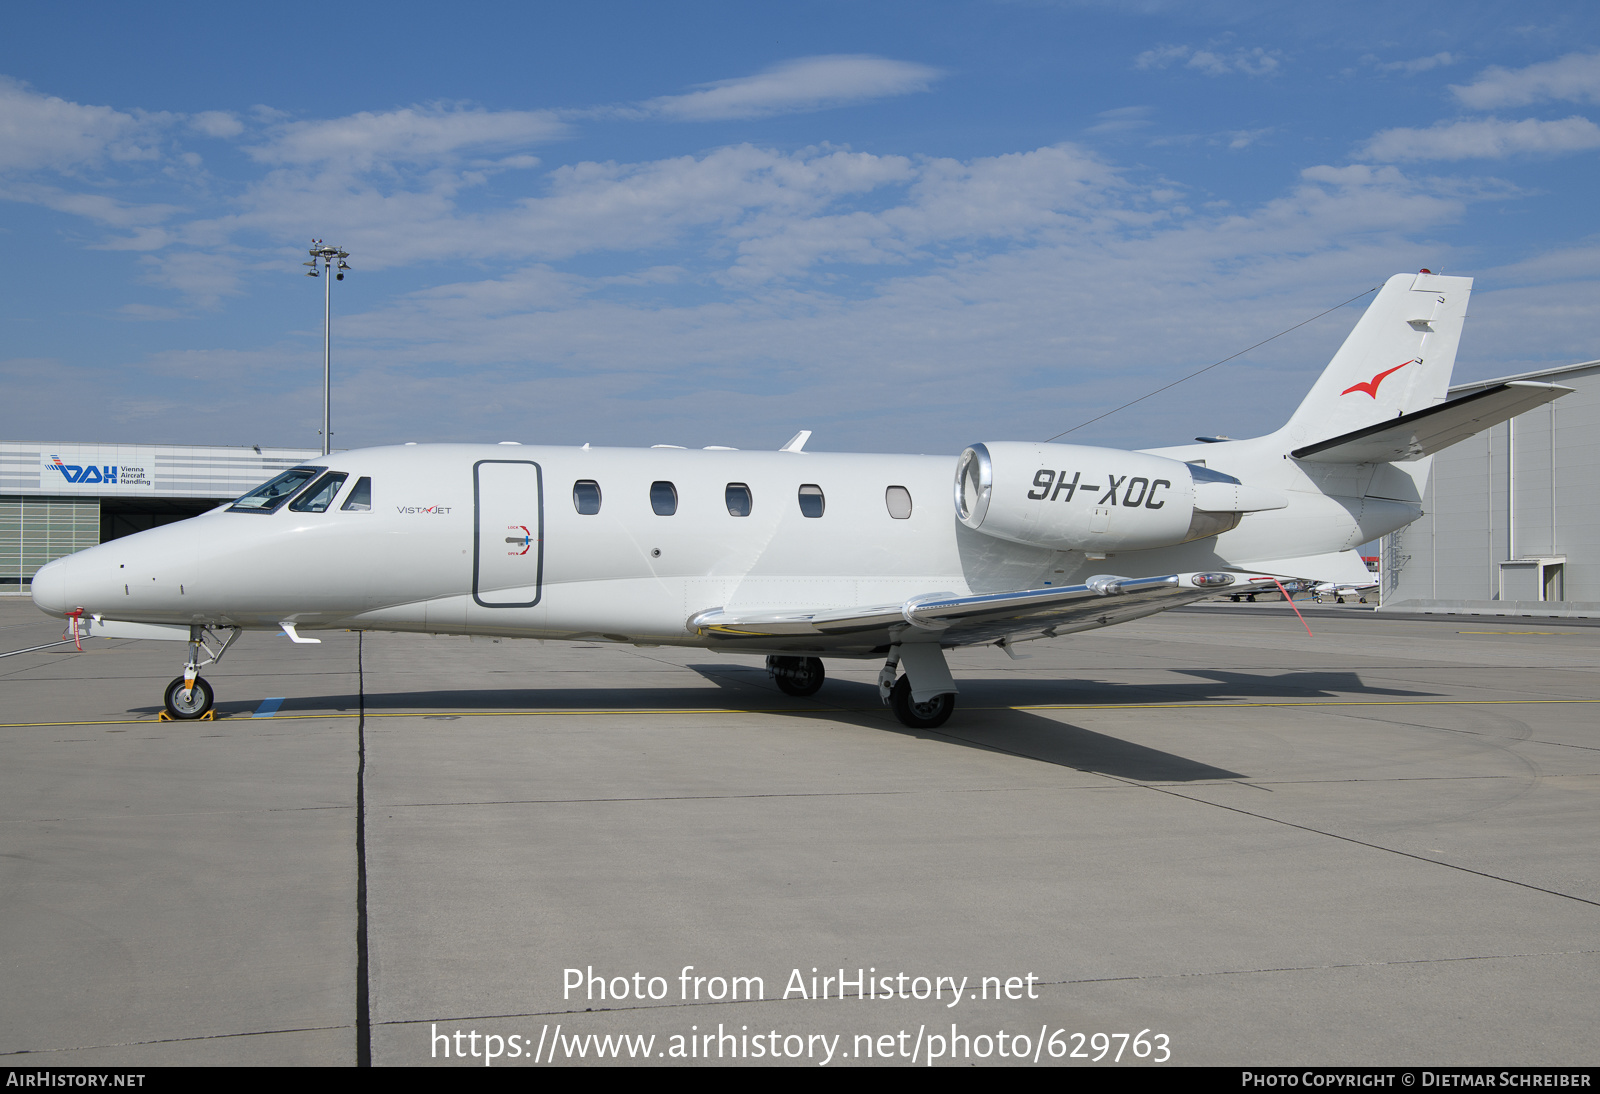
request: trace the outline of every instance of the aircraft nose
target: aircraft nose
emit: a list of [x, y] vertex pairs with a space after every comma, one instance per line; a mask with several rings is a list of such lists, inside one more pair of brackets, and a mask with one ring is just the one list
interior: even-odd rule
[[68, 561], [65, 557], [47, 563], [37, 571], [31, 582], [32, 598], [36, 606], [47, 613], [56, 616], [63, 616], [72, 606], [68, 604], [67, 573]]

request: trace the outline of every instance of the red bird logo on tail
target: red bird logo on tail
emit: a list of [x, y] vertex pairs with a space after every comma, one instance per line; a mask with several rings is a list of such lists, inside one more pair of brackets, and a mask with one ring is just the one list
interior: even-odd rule
[[1341, 395], [1349, 394], [1358, 391], [1365, 392], [1375, 400], [1378, 388], [1386, 377], [1410, 364], [1419, 362], [1420, 358], [1412, 358], [1392, 368], [1377, 374], [1370, 380], [1358, 383], [1344, 390]]

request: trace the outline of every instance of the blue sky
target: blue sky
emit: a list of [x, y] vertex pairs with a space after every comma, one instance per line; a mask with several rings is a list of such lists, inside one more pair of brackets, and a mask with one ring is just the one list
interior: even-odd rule
[[[1406, 270], [1424, 267], [1478, 278], [1456, 377], [1480, 378], [1600, 357], [1600, 263], [1594, 179], [1600, 135], [1600, 8], [1577, 4], [1326, 5], [1149, 3], [421, 4], [85, 5], [12, 10], [0, 53], [0, 236], [5, 245], [0, 437], [316, 446], [320, 415], [322, 286], [299, 265], [313, 236], [345, 246], [354, 274], [335, 286], [335, 442], [340, 448], [418, 439], [773, 448], [804, 427], [819, 450], [956, 452], [971, 441], [1046, 438], [1262, 339]], [[1133, 447], [1267, 431], [1286, 416], [1358, 316], [1357, 304], [1065, 439]]]

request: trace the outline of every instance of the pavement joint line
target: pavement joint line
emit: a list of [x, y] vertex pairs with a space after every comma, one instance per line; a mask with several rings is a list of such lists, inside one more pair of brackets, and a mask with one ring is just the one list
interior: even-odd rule
[[[989, 749], [999, 753], [1097, 775], [1116, 783], [1148, 790], [1181, 800], [1226, 811], [1381, 852], [1550, 895], [1599, 908], [1600, 901], [1467, 867], [1304, 824], [1181, 792], [1171, 783], [1142, 782], [1105, 771], [1095, 771], [1048, 759], [1015, 749], [936, 730], [930, 734], [951, 741]], [[1360, 704], [1303, 704], [1311, 706]], [[1576, 700], [1576, 702], [1592, 702], [1597, 700]]]
[[[957, 786], [925, 789], [796, 791], [761, 793], [718, 793], [580, 798], [560, 798], [390, 802], [384, 808], [461, 808], [516, 805], [621, 804], [639, 802], [749, 800], [828, 797], [838, 798], [995, 793], [1057, 793], [1082, 791], [1101, 792], [1116, 788], [1099, 785], [1067, 786], [1057, 785], [1033, 786], [963, 787]], [[1524, 775], [1488, 775], [1484, 776], [1447, 776], [1320, 780], [1275, 780], [1269, 783], [1248, 779], [1206, 779], [1176, 783], [1169, 780], [1146, 782], [1124, 782], [1123, 786], [1138, 789], [1178, 786], [1191, 788], [1240, 786], [1269, 791], [1271, 786], [1378, 785], [1424, 781], [1454, 782], [1523, 779]], [[1599, 772], [1575, 772], [1540, 776], [1544, 779], [1594, 778]], [[1070, 768], [1085, 775], [1101, 776], [1106, 773], [1080, 768]]]
[[[842, 798], [961, 794], [1102, 792], [1121, 788], [1144, 789], [1180, 786], [1187, 788], [1238, 786], [1269, 791], [1271, 786], [1378, 785], [1424, 781], [1458, 782], [1521, 779], [1521, 775], [1462, 776], [1449, 776], [1321, 780], [1275, 780], [1269, 783], [1248, 779], [1213, 779], [1186, 781], [1121, 782], [1116, 786], [1094, 785], [1069, 786], [1057, 785], [977, 787], [955, 786], [929, 789], [796, 791], [764, 793], [717, 793], [587, 798], [560, 798], [390, 802], [383, 807], [392, 809], [461, 808], [526, 805], [621, 804], [644, 802], [748, 800], [803, 798]], [[249, 815], [265, 813], [354, 810], [354, 805], [307, 805], [241, 809], [129, 814], [67, 814], [56, 816], [0, 818], [0, 825], [91, 821]], [[1543, 780], [1596, 777], [1600, 772], [1574, 772], [1539, 776]], [[1086, 775], [1099, 776], [1105, 773], [1074, 768]], [[1450, 865], [1435, 859], [1424, 860], [1440, 865]]]
[[[1600, 751], [1600, 746], [1567, 741], [1546, 741], [1531, 736], [1515, 737], [1508, 734], [1491, 732], [1454, 726], [1430, 726], [1425, 723], [1400, 719], [1381, 719], [1376, 719], [1377, 723], [1420, 729], [1424, 729], [1491, 740], [1495, 739], [1508, 740], [1514, 743], [1526, 742], [1593, 752]], [[1339, 711], [1333, 716], [1342, 717], [1349, 717], [1344, 711]]]
[[0, 1057], [41, 1055], [60, 1052], [89, 1051], [101, 1049], [203, 1041], [306, 1032], [324, 1032], [350, 1028], [349, 1023], [329, 1026], [295, 1027], [278, 1029], [197, 1035], [193, 1036], [160, 1038], [146, 1040], [100, 1044], [67, 1046], [39, 1049], [20, 1049], [0, 1052]]
[[[1069, 987], [1088, 984], [1117, 983], [1224, 976], [1240, 976], [1457, 963], [1551, 957], [1585, 956], [1600, 953], [1598, 949], [1581, 949], [1510, 954], [1492, 954], [1329, 963], [1312, 965], [1233, 969], [1220, 969], [1156, 974], [1092, 977], [1058, 980], [1035, 980], [1038, 987]], [[702, 1007], [721, 1007], [769, 1004], [798, 1004], [815, 1000], [774, 997], [758, 999], [664, 1001], [635, 1006], [607, 1006], [541, 1011], [391, 1019], [375, 1023], [382, 1026], [414, 1026], [433, 1023], [534, 1019], [588, 1014], [635, 1012]], [[836, 998], [847, 1000], [875, 1001], [872, 996], [848, 993]], [[968, 999], [962, 1002], [982, 1002]]]
[[0, 826], [18, 824], [94, 822], [111, 819], [124, 820], [157, 820], [175, 818], [224, 816], [245, 816], [278, 813], [295, 813], [313, 811], [340, 811], [353, 809], [352, 805], [319, 805], [315, 806], [273, 806], [235, 809], [195, 810], [176, 812], [105, 813], [65, 814], [54, 816], [16, 817], [0, 818]]
[[[1134, 783], [1129, 780], [1129, 785], [1142, 786], [1166, 795], [1292, 828], [1301, 831], [1334, 839], [1386, 853], [1547, 894], [1595, 907], [1600, 907], [1600, 900], [1595, 900], [1457, 864], [1433, 858], [1284, 819], [1182, 793], [1168, 786]], [[1108, 775], [1105, 777], [1126, 781], [1116, 776]]]
[[[775, 714], [798, 715], [881, 713], [882, 707], [782, 708], [585, 708], [565, 709], [555, 708], [503, 711], [451, 711], [275, 713], [273, 721], [391, 718], [457, 718], [582, 716], [701, 715]], [[1565, 699], [1350, 701], [1296, 701], [1274, 702], [1056, 704], [1013, 705], [960, 708], [967, 711], [1134, 710], [1231, 710], [1256, 708], [1387, 707], [1432, 706], [1559, 705], [1600, 703], [1600, 698], [1573, 698]], [[44, 722], [0, 723], [0, 729], [105, 725], [158, 724], [152, 718]], [[236, 717], [243, 721], [251, 720], [248, 711], [226, 712], [222, 722]], [[181, 722], [160, 724], [178, 726]]]
[[358, 699], [357, 747], [355, 821], [356, 885], [357, 912], [355, 930], [357, 955], [355, 983], [355, 1047], [357, 1067], [372, 1067], [370, 976], [369, 954], [368, 873], [365, 818], [366, 810], [365, 788], [366, 768], [364, 658], [364, 633], [358, 633], [356, 652]]

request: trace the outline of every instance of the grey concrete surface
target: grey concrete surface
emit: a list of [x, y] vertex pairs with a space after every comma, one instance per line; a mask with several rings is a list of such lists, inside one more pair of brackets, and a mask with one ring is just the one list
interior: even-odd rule
[[[0, 658], [0, 1058], [13, 1065], [353, 1064], [364, 1032], [375, 1064], [480, 1065], [487, 1034], [546, 1061], [558, 1025], [563, 1049], [590, 1035], [654, 1036], [649, 1063], [708, 1033], [786, 1045], [808, 1063], [856, 1064], [867, 1046], [920, 1053], [955, 1030], [992, 1064], [997, 1033], [1076, 1048], [1075, 1033], [1166, 1035], [1172, 1064], [1594, 1064], [1600, 960], [1600, 877], [1593, 845], [1600, 814], [1600, 629], [1544, 620], [1398, 619], [1364, 611], [1308, 612], [1312, 637], [1283, 605], [1183, 611], [1029, 649], [1028, 661], [983, 648], [951, 657], [962, 705], [939, 733], [906, 732], [876, 700], [874, 663], [829, 661], [830, 681], [810, 700], [782, 696], [754, 659], [698, 651], [340, 633], [310, 647], [255, 633], [205, 674], [219, 694], [216, 722], [157, 723], [160, 693], [183, 659], [178, 644], [101, 640]], [[963, 999], [784, 997], [793, 974], [837, 977], [966, 977]], [[564, 990], [564, 969], [662, 978], [663, 1000], [598, 1000]], [[0, 654], [54, 640], [61, 630], [23, 601], [0, 601]], [[761, 977], [761, 999], [681, 999], [684, 966], [696, 977]], [[982, 978], [1031, 978], [1033, 998], [979, 999]], [[357, 831], [365, 834], [364, 938]], [[251, 717], [266, 698], [284, 700], [274, 717]]]

